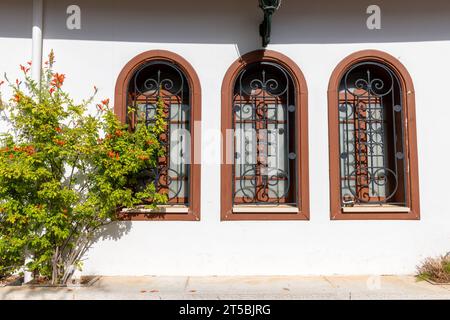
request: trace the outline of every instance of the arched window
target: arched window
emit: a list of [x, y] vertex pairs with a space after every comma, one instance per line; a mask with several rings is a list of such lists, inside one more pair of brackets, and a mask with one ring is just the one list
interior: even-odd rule
[[417, 164], [414, 117], [414, 94], [412, 82], [405, 68], [394, 58], [384, 53], [376, 51], [363, 51], [351, 56], [338, 66], [332, 78], [329, 94], [330, 148], [332, 218], [337, 219], [353, 218], [372, 219], [394, 218], [401, 219], [418, 219], [418, 205]]
[[285, 219], [308, 219], [308, 213], [307, 134], [306, 86], [302, 74], [292, 61], [278, 53], [267, 51], [257, 51], [244, 56], [230, 68], [225, 78], [223, 87], [222, 128], [226, 140], [224, 148], [225, 161], [222, 165], [222, 220]]
[[168, 205], [161, 207], [158, 214], [139, 211], [130, 213], [131, 218], [140, 219], [156, 218], [170, 220], [199, 220], [200, 180], [199, 176], [200, 164], [193, 145], [198, 141], [199, 125], [193, 126], [200, 121], [200, 87], [197, 76], [190, 65], [182, 58], [172, 53], [164, 51], [150, 51], [140, 55], [128, 63], [120, 75], [116, 88], [115, 110], [119, 117], [133, 128], [137, 125], [154, 125], [156, 113], [160, 111], [166, 123], [166, 130], [160, 135], [159, 139], [165, 151], [163, 156], [158, 159], [158, 166], [141, 174], [142, 184], [154, 183], [159, 192], [168, 195]]

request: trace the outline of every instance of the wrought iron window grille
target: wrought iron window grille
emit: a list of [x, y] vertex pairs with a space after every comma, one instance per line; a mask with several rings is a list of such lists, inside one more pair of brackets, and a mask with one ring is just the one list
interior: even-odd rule
[[152, 61], [142, 65], [134, 74], [129, 84], [127, 108], [127, 121], [134, 127], [140, 124], [149, 126], [154, 125], [158, 102], [161, 98], [164, 104], [163, 110], [164, 118], [167, 124], [165, 132], [160, 135], [159, 140], [164, 149], [164, 156], [159, 158], [157, 167], [142, 171], [139, 177], [139, 182], [142, 188], [149, 183], [153, 183], [158, 191], [167, 195], [169, 200], [169, 204], [180, 204], [189, 206], [190, 156], [190, 128], [191, 96], [189, 85], [184, 74], [175, 64], [164, 61]]
[[261, 62], [249, 65], [241, 71], [235, 81], [233, 103], [233, 129], [235, 133], [234, 143], [233, 186], [233, 205], [245, 205], [274, 204], [296, 205], [297, 167], [296, 163], [297, 151], [295, 147], [295, 115], [297, 111], [295, 107], [293, 81], [289, 73], [278, 64], [269, 62]]
[[405, 206], [407, 202], [406, 177], [407, 164], [405, 160], [405, 119], [400, 82], [395, 73], [383, 64], [369, 61], [355, 64], [342, 76], [338, 100], [339, 116], [339, 130], [340, 152], [341, 202], [343, 207], [362, 205], [385, 204]]

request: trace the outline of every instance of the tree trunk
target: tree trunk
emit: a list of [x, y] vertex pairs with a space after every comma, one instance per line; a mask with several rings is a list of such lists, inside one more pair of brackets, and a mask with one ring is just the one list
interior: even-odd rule
[[52, 261], [52, 276], [51, 283], [52, 285], [56, 285], [58, 281], [59, 269], [58, 271], [59, 253], [59, 247], [57, 247], [54, 254]]

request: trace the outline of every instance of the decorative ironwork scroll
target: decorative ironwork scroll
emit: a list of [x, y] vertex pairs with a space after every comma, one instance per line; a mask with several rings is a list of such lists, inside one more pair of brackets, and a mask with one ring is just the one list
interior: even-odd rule
[[134, 111], [129, 115], [128, 120], [134, 126], [142, 123], [148, 126], [154, 124], [158, 100], [162, 99], [164, 103], [163, 112], [167, 125], [165, 132], [160, 135], [159, 140], [165, 151], [165, 156], [159, 158], [159, 162], [156, 168], [142, 172], [140, 176], [141, 184], [154, 183], [159, 193], [167, 194], [170, 204], [189, 205], [190, 134], [190, 118], [191, 110], [189, 85], [184, 74], [175, 64], [164, 61], [153, 61], [145, 64], [136, 71], [131, 80], [129, 86], [128, 102], [127, 106]]
[[361, 62], [351, 67], [344, 75], [341, 80], [339, 96], [340, 169], [341, 183], [341, 196], [342, 206], [348, 206], [374, 204], [389, 204], [405, 206], [406, 202], [404, 131], [404, 113], [400, 83], [395, 73], [389, 68], [381, 63], [371, 62]]
[[234, 144], [233, 187], [233, 204], [296, 204], [296, 161], [297, 153], [295, 141], [295, 116], [296, 112], [293, 81], [289, 73], [278, 64], [266, 62], [250, 64], [238, 75], [235, 81], [233, 104], [233, 128], [235, 133]]

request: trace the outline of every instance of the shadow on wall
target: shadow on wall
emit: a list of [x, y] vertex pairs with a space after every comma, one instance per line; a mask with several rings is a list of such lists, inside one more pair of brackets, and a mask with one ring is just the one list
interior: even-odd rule
[[[119, 215], [119, 220], [114, 221], [96, 230], [92, 244], [93, 245], [98, 242], [105, 240], [110, 240], [117, 241], [130, 232], [132, 228], [132, 220], [134, 216], [139, 215], [144, 215], [141, 213], [128, 213], [123, 215]], [[149, 221], [153, 219], [161, 219], [166, 215], [163, 213], [150, 213], [148, 214], [144, 214], [145, 218]]]
[[[96, 244], [103, 241], [107, 240], [111, 241], [118, 241], [124, 236], [130, 232], [132, 228], [132, 223], [129, 221], [115, 221], [98, 229], [95, 233], [91, 244], [90, 249]], [[89, 249], [85, 255], [83, 259], [89, 259]]]
[[95, 235], [95, 241], [93, 242], [97, 242], [103, 240], [113, 240], [115, 241], [120, 240], [121, 237], [127, 234], [131, 231], [132, 226], [131, 222], [127, 221], [115, 221], [111, 223], [102, 227], [102, 228], [98, 229]]
[[[262, 19], [262, 12], [258, 7], [258, 0], [232, 0], [222, 1], [200, 0], [185, 1], [179, 0], [150, 1], [142, 0], [115, 1], [101, 0], [96, 1], [78, 0], [77, 5], [81, 6], [82, 30], [67, 30], [66, 25], [66, 8], [74, 2], [68, 0], [46, 0], [44, 37], [48, 39], [64, 39], [137, 42], [213, 44], [237, 44], [243, 52], [260, 47], [258, 26]], [[411, 1], [407, 0], [390, 1], [384, 0], [372, 1], [350, 0], [346, 1], [324, 0], [284, 0], [280, 9], [273, 18], [272, 44], [309, 43], [313, 44], [334, 43], [400, 42], [450, 40], [450, 1], [446, 0]], [[0, 37], [31, 37], [31, 0], [5, 0], [0, 2]], [[375, 2], [382, 8], [382, 30], [368, 30], [366, 26], [367, 15], [366, 8]]]

